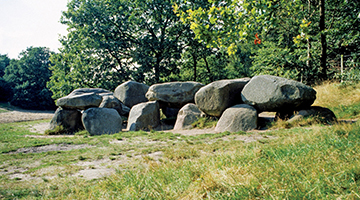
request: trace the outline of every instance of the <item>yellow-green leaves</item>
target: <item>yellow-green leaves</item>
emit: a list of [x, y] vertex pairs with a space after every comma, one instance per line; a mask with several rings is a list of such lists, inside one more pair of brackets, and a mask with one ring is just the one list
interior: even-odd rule
[[251, 1], [247, 0], [239, 1], [241, 0], [221, 1], [222, 2], [211, 0], [213, 1], [208, 1], [213, 4], [208, 8], [189, 9], [182, 12], [178, 5], [174, 7], [184, 23], [190, 24], [192, 30], [200, 41], [206, 43], [206, 45], [211, 47], [226, 48], [229, 55], [235, 54], [237, 44], [242, 41], [250, 38], [252, 40], [250, 36], [255, 34], [258, 30], [262, 29], [262, 26], [256, 26], [255, 23], [259, 23], [259, 17], [265, 12], [263, 9], [269, 6], [269, 1]]

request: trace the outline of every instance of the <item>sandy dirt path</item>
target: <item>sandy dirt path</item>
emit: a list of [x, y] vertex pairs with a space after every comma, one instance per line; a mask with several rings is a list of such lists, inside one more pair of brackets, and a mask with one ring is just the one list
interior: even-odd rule
[[46, 119], [50, 119], [52, 118], [55, 111], [40, 111], [28, 110], [16, 109], [18, 110], [13, 110], [6, 112], [4, 112], [0, 113], [0, 123], [8, 123], [17, 122], [30, 121]]

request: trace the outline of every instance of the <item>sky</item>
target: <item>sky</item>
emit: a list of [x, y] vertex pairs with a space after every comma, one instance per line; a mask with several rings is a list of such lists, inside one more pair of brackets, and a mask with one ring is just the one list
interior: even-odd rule
[[37, 47], [48, 47], [51, 51], [58, 52], [58, 48], [60, 48], [59, 35], [65, 36], [67, 34], [66, 27], [60, 23], [61, 12], [66, 11], [66, 7], [68, 0], [0, 0], [0, 54], [6, 54], [11, 58], [18, 58], [19, 54], [30, 46]]

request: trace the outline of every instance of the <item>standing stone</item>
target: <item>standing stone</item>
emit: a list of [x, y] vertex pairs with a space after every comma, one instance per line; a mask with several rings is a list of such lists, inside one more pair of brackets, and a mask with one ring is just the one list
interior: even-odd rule
[[181, 108], [177, 116], [176, 122], [174, 128], [174, 130], [189, 129], [193, 128], [192, 127], [192, 123], [196, 122], [204, 113], [194, 104], [192, 103], [188, 103], [190, 104], [186, 104], [183, 108]]
[[55, 112], [53, 117], [50, 123], [50, 129], [53, 130], [58, 126], [63, 126], [66, 132], [72, 133], [84, 129], [81, 119], [81, 112], [77, 110], [70, 110], [59, 107]]
[[94, 107], [98, 107], [102, 101], [103, 96], [106, 96], [114, 94], [113, 93], [107, 90], [99, 88], [80, 88], [73, 91], [68, 95], [57, 100], [57, 105], [68, 109], [77, 109], [84, 110], [88, 108]]
[[191, 103], [194, 102], [194, 98], [195, 94], [200, 88], [204, 86], [203, 84], [197, 82], [189, 81], [187, 82], [174, 82], [155, 84], [151, 86], [146, 94], [146, 97], [151, 101], [159, 101], [166, 104], [167, 107], [171, 107], [180, 108], [187, 104], [187, 103]]
[[135, 105], [143, 102], [147, 102], [148, 100], [145, 96], [145, 95], [148, 90], [149, 86], [148, 86], [144, 84], [133, 81], [128, 81], [124, 83], [123, 83], [116, 88], [114, 92], [114, 96], [120, 100], [123, 104], [130, 108], [131, 108]]
[[221, 117], [220, 118], [215, 128], [215, 131], [222, 132], [227, 131], [232, 132], [245, 131], [252, 130], [256, 128], [257, 128], [257, 121], [258, 117], [257, 114], [257, 110], [251, 106], [246, 104], [239, 104], [225, 110]]
[[244, 88], [241, 93], [242, 99], [245, 103], [254, 106], [259, 112], [266, 111], [272, 111], [276, 112], [291, 111], [299, 110], [303, 108], [307, 108], [312, 105], [316, 98], [316, 92], [314, 89], [299, 82], [280, 77], [268, 75], [262, 75], [253, 77], [250, 81]]
[[244, 86], [249, 82], [250, 78], [240, 78], [242, 79], [222, 80], [216, 81], [209, 84], [201, 88], [195, 95], [195, 102], [199, 109], [209, 115], [214, 116], [220, 117], [224, 110], [236, 104], [242, 103], [241, 99], [240, 94]]
[[129, 115], [128, 121], [127, 130], [132, 131], [142, 130], [146, 130], [154, 128], [158, 126], [160, 122], [160, 118], [159, 103], [155, 101], [150, 101], [152, 102], [141, 103], [136, 105], [131, 108]]
[[85, 128], [90, 134], [91, 135], [113, 134], [122, 131], [122, 119], [121, 117], [115, 109], [105, 108], [91, 108], [84, 111], [82, 117], [82, 121]]

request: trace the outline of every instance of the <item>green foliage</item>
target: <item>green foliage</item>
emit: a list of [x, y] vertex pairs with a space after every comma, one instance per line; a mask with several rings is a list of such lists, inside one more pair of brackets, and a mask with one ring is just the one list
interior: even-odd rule
[[50, 64], [49, 58], [52, 53], [48, 48], [42, 47], [30, 47], [25, 51], [20, 54], [19, 60], [11, 60], [10, 64], [6, 67], [5, 72], [4, 79], [12, 88], [13, 96], [11, 99], [11, 104], [17, 106], [24, 108], [33, 109], [54, 109], [55, 105], [53, 100], [51, 99], [52, 94], [50, 90], [46, 88], [46, 84], [50, 77], [51, 73], [49, 69]]
[[5, 73], [5, 69], [10, 63], [10, 58], [6, 55], [0, 55], [0, 77], [4, 77], [3, 76]]
[[343, 85], [344, 84], [350, 83], [356, 83], [360, 82], [360, 69], [358, 68], [352, 68], [345, 70], [343, 74], [342, 74], [339, 72], [335, 74], [335, 77], [339, 80], [344, 81]]
[[12, 92], [11, 85], [6, 81], [5, 81], [3, 77], [5, 73], [5, 69], [10, 63], [10, 57], [9, 59], [7, 55], [0, 55], [0, 92], [1, 96], [0, 97], [0, 101], [8, 101], [10, 100], [12, 96]]
[[296, 79], [299, 73], [298, 69], [296, 67], [296, 60], [291, 54], [291, 50], [288, 48], [281, 48], [277, 47], [274, 43], [270, 42], [264, 42], [263, 47], [258, 50], [256, 56], [253, 57], [254, 61], [253, 62], [253, 66], [251, 67], [256, 75], [263, 74], [267, 74], [284, 77], [292, 79]]
[[0, 77], [0, 92], [1, 96], [0, 97], [0, 101], [7, 101], [11, 100], [11, 98], [13, 94], [13, 92], [10, 84], [6, 81], [5, 81], [3, 77]]
[[[69, 27], [69, 34], [61, 39], [62, 47], [59, 54], [52, 56], [51, 60], [54, 64], [51, 69], [53, 73], [48, 86], [54, 93], [54, 98], [58, 98], [68, 94], [71, 90], [81, 87], [99, 87], [112, 90], [120, 84], [130, 79], [149, 84], [174, 80], [178, 80], [179, 66], [181, 54], [189, 49], [199, 53], [206, 50], [197, 42], [193, 40], [194, 36], [189, 27], [181, 22], [173, 11], [172, 1], [152, 0], [137, 0], [133, 1], [117, 0], [101, 0], [95, 1], [73, 0], [68, 2], [68, 10], [63, 13], [61, 22]], [[199, 1], [198, 4], [206, 4]]]
[[[360, 11], [360, 5], [353, 1], [325, 1], [325, 23], [321, 21], [319, 2], [314, 0], [306, 1], [273, 1], [263, 0], [259, 1], [237, 0], [222, 1], [212, 0], [212, 7], [193, 9], [183, 9], [183, 4], [175, 4], [175, 11], [184, 23], [189, 24], [198, 39], [210, 47], [226, 48], [230, 55], [234, 55], [237, 49], [245, 43], [253, 46], [251, 52], [254, 60], [253, 65], [254, 75], [266, 73], [270, 73], [295, 79], [309, 84], [313, 84], [320, 79], [332, 77], [333, 73], [329, 66], [321, 64], [324, 58], [328, 62], [340, 59], [340, 54], [349, 55], [355, 60], [359, 59], [359, 38], [360, 31], [354, 28], [360, 26], [360, 19], [358, 15]], [[321, 50], [326, 49], [326, 53]]]

